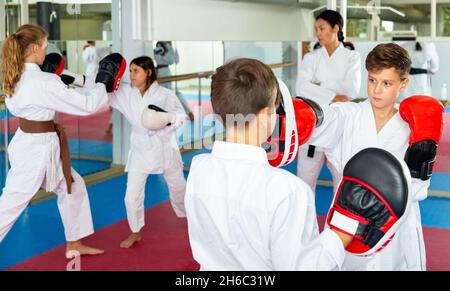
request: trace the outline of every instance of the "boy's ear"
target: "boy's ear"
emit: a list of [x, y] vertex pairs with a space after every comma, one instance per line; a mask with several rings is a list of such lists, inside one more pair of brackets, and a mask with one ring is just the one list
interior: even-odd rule
[[402, 81], [401, 82], [400, 87], [400, 91], [402, 92], [406, 89], [409, 84], [410, 80], [409, 77], [407, 78]]

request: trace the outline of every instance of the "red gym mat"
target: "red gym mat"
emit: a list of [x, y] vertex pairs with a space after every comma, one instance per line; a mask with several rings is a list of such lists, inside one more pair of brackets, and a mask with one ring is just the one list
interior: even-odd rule
[[[81, 270], [140, 270], [195, 271], [199, 270], [199, 265], [193, 260], [188, 238], [186, 219], [178, 219], [174, 214], [169, 203], [167, 202], [146, 211], [146, 220], [148, 224], [143, 231], [143, 240], [128, 251], [119, 248], [120, 241], [129, 235], [129, 230], [126, 220], [100, 230], [84, 241], [88, 244], [102, 247], [107, 251], [104, 255], [93, 257], [82, 257], [81, 262]], [[425, 228], [424, 232], [427, 249], [427, 260], [428, 270], [450, 270], [450, 231], [436, 228]], [[37, 271], [48, 270], [66, 270], [69, 261], [64, 258], [64, 248], [63, 246], [28, 260], [8, 270], [33, 270]], [[319, 216], [320, 229], [323, 229], [325, 217]]]
[[[168, 201], [146, 211], [146, 225], [143, 230], [143, 240], [130, 249], [120, 249], [120, 242], [131, 233], [126, 219], [98, 231], [93, 235], [83, 240], [87, 244], [105, 249], [105, 255], [81, 258], [81, 271], [115, 270], [176, 271], [186, 271], [199, 270], [199, 265], [194, 261], [189, 243], [186, 219], [180, 219], [176, 217]], [[64, 259], [65, 247], [63, 246], [37, 256], [7, 270], [30, 270], [39, 271], [48, 270], [52, 271], [59, 270], [66, 271], [69, 260]]]

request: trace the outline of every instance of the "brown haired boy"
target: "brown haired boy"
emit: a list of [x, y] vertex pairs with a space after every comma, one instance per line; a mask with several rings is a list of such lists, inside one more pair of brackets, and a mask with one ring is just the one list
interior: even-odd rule
[[313, 192], [299, 178], [283, 170], [269, 166], [266, 151], [259, 146], [272, 134], [275, 124], [279, 85], [271, 69], [259, 61], [251, 59], [238, 59], [218, 68], [212, 80], [212, 104], [215, 113], [219, 115], [226, 128], [226, 141], [215, 143], [211, 154], [198, 155], [193, 159], [187, 183], [185, 202], [188, 221], [190, 241], [194, 257], [200, 264], [202, 270], [214, 271], [225, 270], [256, 270], [260, 271], [281, 270], [328, 270], [341, 267], [344, 257], [344, 246], [350, 242], [350, 237], [328, 229], [319, 236]]

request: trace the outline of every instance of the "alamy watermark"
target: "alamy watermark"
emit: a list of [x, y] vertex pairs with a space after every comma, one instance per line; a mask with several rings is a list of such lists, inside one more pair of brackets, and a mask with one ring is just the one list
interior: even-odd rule
[[[224, 121], [218, 114], [211, 113], [202, 115], [203, 110], [201, 106], [193, 106], [193, 112], [197, 119], [189, 126], [182, 127], [177, 133], [177, 139], [181, 150], [193, 150], [212, 149], [213, 143], [216, 141], [223, 141], [226, 137], [226, 128], [242, 129], [247, 127], [247, 133], [244, 135], [236, 135], [236, 139], [241, 139], [235, 141], [241, 143], [249, 142], [253, 144], [257, 142], [264, 142], [260, 140], [263, 137], [267, 138], [268, 133], [267, 130], [274, 126], [273, 134], [279, 132], [278, 128], [279, 124], [276, 120], [276, 115], [271, 117], [267, 117], [265, 125], [258, 122], [260, 126], [248, 127], [249, 124], [255, 121], [258, 115], [252, 114], [245, 115], [241, 114], [227, 114]], [[269, 124], [272, 122], [277, 122], [274, 124]]]
[[81, 271], [81, 256], [79, 252], [74, 250], [66, 253], [66, 257], [72, 259], [67, 263], [66, 267], [66, 271]]

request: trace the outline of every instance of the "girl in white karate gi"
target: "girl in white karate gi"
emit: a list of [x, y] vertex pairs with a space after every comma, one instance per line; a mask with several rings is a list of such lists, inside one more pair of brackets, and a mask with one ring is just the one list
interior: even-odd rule
[[[395, 102], [400, 93], [404, 91], [408, 84], [409, 54], [396, 44], [378, 45], [368, 56], [366, 64], [369, 73], [368, 88], [369, 99], [361, 103], [348, 102], [322, 106], [324, 113], [324, 120], [322, 125], [318, 127], [309, 141], [329, 151], [329, 160], [341, 174], [347, 162], [356, 154], [366, 148], [375, 147], [384, 149], [395, 155], [398, 159], [403, 159], [408, 148], [411, 131], [409, 125], [401, 117]], [[425, 270], [426, 266], [425, 250], [420, 216], [419, 201], [426, 199], [430, 181], [423, 181], [419, 179], [412, 179], [412, 187], [413, 201], [410, 214], [388, 246], [381, 251], [370, 257], [359, 257], [347, 253], [343, 268], [345, 270]]]
[[[120, 244], [122, 248], [128, 248], [142, 239], [140, 231], [145, 224], [145, 210], [144, 206], [145, 192], [145, 187], [148, 175], [153, 174], [163, 174], [164, 178], [168, 185], [172, 207], [178, 217], [185, 217], [184, 200], [186, 183], [183, 172], [183, 164], [176, 140], [175, 131], [182, 123], [186, 116], [182, 107], [176, 96], [172, 91], [161, 86], [156, 82], [157, 76], [153, 61], [150, 57], [141, 57], [132, 61], [130, 65], [130, 72], [131, 86], [123, 82], [118, 91], [110, 95], [110, 105], [122, 113], [132, 126], [132, 131], [130, 139], [130, 147], [126, 169], [128, 177], [125, 200], [128, 222], [132, 232], [130, 236]], [[177, 120], [170, 125], [158, 131], [146, 129], [142, 122], [142, 114], [149, 104], [155, 105], [175, 115]]]
[[46, 56], [47, 38], [48, 34], [40, 27], [32, 25], [24, 25], [7, 39], [3, 47], [3, 78], [4, 90], [8, 97], [5, 101], [10, 112], [21, 119], [21, 124], [10, 144], [8, 150], [9, 158], [11, 167], [7, 175], [5, 187], [0, 198], [0, 242], [2, 241], [38, 190], [42, 187], [49, 192], [54, 192], [58, 197], [57, 202], [64, 228], [67, 243], [66, 254], [67, 258], [78, 255], [94, 255], [104, 253], [102, 250], [83, 245], [80, 240], [94, 232], [88, 195], [84, 181], [80, 175], [74, 170], [70, 168], [73, 184], [67, 183], [63, 173], [63, 167], [60, 155], [60, 142], [56, 132], [27, 133], [24, 124], [42, 125], [44, 123], [51, 126], [57, 112], [75, 115], [87, 115], [95, 113], [98, 109], [107, 104], [107, 93], [104, 84], [97, 84], [85, 95], [68, 88], [57, 75], [43, 72], [40, 68]]
[[[344, 102], [354, 99], [358, 97], [361, 85], [361, 62], [359, 53], [344, 47], [343, 24], [342, 16], [338, 12], [331, 10], [325, 10], [316, 19], [315, 27], [318, 40], [321, 47], [305, 55], [298, 72], [296, 87], [296, 95], [313, 100], [319, 104], [329, 104], [333, 102]], [[298, 166], [298, 176], [303, 180], [315, 191], [317, 180], [325, 161], [325, 153], [323, 149], [310, 144], [306, 144], [301, 147], [299, 151]], [[332, 174], [334, 187], [340, 182], [340, 175], [331, 163], [327, 163], [329, 169]]]

